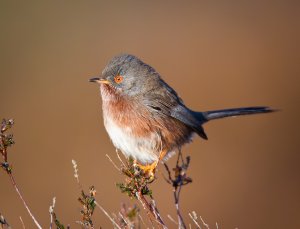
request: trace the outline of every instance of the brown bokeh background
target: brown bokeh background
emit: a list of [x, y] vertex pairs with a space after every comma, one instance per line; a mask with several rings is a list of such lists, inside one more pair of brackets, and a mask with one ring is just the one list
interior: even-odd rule
[[[299, 32], [299, 5], [294, 1], [223, 1], [218, 3], [210, 1], [167, 1], [163, 2], [125, 1], [0, 1], [0, 64], [1, 68], [0, 85], [0, 117], [14, 118], [16, 123], [13, 129], [16, 143], [9, 151], [9, 156], [18, 183], [33, 212], [45, 228], [50, 224], [48, 211], [53, 195], [57, 197], [56, 211], [62, 221], [76, 226], [73, 221], [80, 219], [77, 187], [73, 174], [71, 159], [76, 159], [79, 165], [80, 179], [86, 188], [93, 183], [96, 187], [98, 200], [108, 212], [117, 212], [122, 202], [135, 204], [115, 188], [115, 182], [124, 180], [107, 160], [105, 153], [115, 159], [115, 151], [103, 127], [99, 93], [97, 86], [88, 82], [89, 77], [99, 74], [111, 56], [124, 52], [135, 54], [154, 67], [181, 96], [187, 105], [196, 110], [204, 110], [257, 105], [267, 105], [282, 110], [273, 114], [234, 118], [212, 122], [204, 126], [210, 139], [206, 141], [196, 138], [192, 144], [184, 148], [184, 153], [192, 156], [190, 174], [194, 182], [183, 189], [181, 200], [182, 211], [188, 223], [188, 212], [195, 211], [200, 215], [214, 228], [215, 221], [222, 228], [300, 228], [300, 192], [299, 167], [300, 163], [299, 122], [300, 109]], [[15, 228], [21, 228], [20, 215], [28, 228], [35, 228], [4, 172], [0, 172], [0, 211]], [[156, 200], [163, 216], [170, 227], [175, 227], [165, 216], [170, 213], [175, 219], [175, 211], [171, 189], [161, 176], [162, 167], [157, 180], [152, 186]], [[112, 227], [107, 218], [97, 210], [95, 217], [96, 224], [108, 228]], [[174, 157], [169, 164], [174, 165]]]

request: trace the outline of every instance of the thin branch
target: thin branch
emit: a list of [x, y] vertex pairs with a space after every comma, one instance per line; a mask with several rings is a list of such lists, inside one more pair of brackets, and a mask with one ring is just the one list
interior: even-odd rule
[[[147, 212], [148, 215], [150, 219], [153, 218], [154, 218], [156, 222], [157, 222], [159, 226], [163, 228], [167, 228], [160, 215], [157, 208], [148, 202], [144, 196], [141, 192], [136, 192], [136, 196], [138, 200], [139, 200], [143, 207]], [[153, 217], [150, 217], [151, 216]]]
[[106, 155], [111, 162], [118, 171], [122, 171], [125, 175], [129, 177], [130, 181], [133, 185], [134, 183], [134, 188], [130, 187], [132, 189], [130, 195], [132, 195], [138, 199], [142, 206], [146, 211], [152, 225], [153, 225], [153, 223], [152, 219], [153, 219], [157, 222], [159, 226], [163, 228], [167, 228], [162, 219], [158, 210], [155, 205], [155, 203], [150, 193], [150, 196], [152, 198], [153, 204], [149, 203], [145, 197], [145, 193], [144, 195], [142, 191], [146, 189], [148, 190], [147, 186], [147, 182], [145, 182], [145, 179], [141, 179], [144, 181], [137, 181], [137, 176], [139, 176], [130, 170], [136, 165], [134, 161], [127, 163], [127, 165], [124, 163], [119, 154], [117, 150], [116, 149], [117, 156], [122, 165], [121, 164], [121, 169], [112, 161], [108, 155]]
[[170, 220], [172, 222], [176, 225], [178, 225], [178, 223], [173, 219], [171, 215], [168, 214], [167, 216]]
[[138, 213], [138, 216], [140, 220], [145, 227], [146, 228], [148, 228], [141, 215]]
[[126, 167], [125, 163], [124, 163], [119, 154], [118, 150], [116, 148], [116, 152], [118, 159], [119, 159], [123, 166], [124, 167]]
[[3, 119], [0, 130], [0, 151], [3, 157], [5, 163], [1, 163], [1, 167], [5, 170], [9, 177], [11, 181], [13, 186], [26, 209], [28, 213], [34, 222], [36, 226], [40, 229], [42, 228], [31, 212], [28, 206], [19, 189], [12, 173], [12, 170], [8, 162], [8, 156], [7, 147], [12, 145], [14, 143], [12, 135], [6, 135], [5, 132], [6, 131], [11, 128], [14, 123], [13, 119], [8, 119], [10, 120]]
[[109, 156], [107, 153], [106, 156], [115, 168], [120, 172], [121, 172], [120, 168], [117, 166]]
[[121, 217], [121, 218], [125, 224], [126, 227], [127, 225], [130, 229], [133, 228], [130, 221], [129, 223], [128, 221], [123, 215], [123, 213], [122, 215], [120, 211], [118, 215]]
[[167, 170], [168, 175], [168, 179], [165, 178], [168, 183], [173, 183], [170, 181], [173, 181], [170, 170], [166, 163], [163, 163], [163, 165], [164, 165], [166, 170]]
[[180, 228], [186, 229], [186, 226], [184, 222], [183, 218], [180, 211], [179, 202], [180, 193], [182, 186], [180, 185], [178, 189], [176, 188], [174, 188], [173, 193], [174, 193], [175, 203], [176, 210], [178, 218], [179, 225], [179, 229]]
[[25, 225], [21, 216], [19, 216], [19, 218], [21, 222], [22, 228], [25, 229], [26, 229]]
[[8, 173], [9, 176], [13, 186], [14, 186], [15, 189], [18, 195], [27, 211], [30, 216], [34, 222], [37, 227], [37, 228], [42, 229], [42, 228], [32, 213], [26, 202], [21, 193], [18, 187], [12, 174], [13, 173]]
[[[157, 207], [156, 206], [155, 201], [152, 195], [150, 195], [151, 200], [152, 204], [149, 205], [152, 207], [153, 211], [157, 218], [158, 218], [163, 222], [162, 218], [159, 212]], [[162, 226], [166, 227], [165, 224]]]
[[99, 209], [106, 215], [113, 224], [114, 225], [119, 229], [121, 229], [121, 228], [114, 220], [106, 211], [100, 204], [99, 205], [97, 201], [96, 201], [94, 202]]
[[[209, 225], [206, 223], [205, 222], [201, 216], [199, 216], [202, 223], [207, 229], [209, 229]], [[192, 213], [196, 215], [196, 212], [194, 212]]]
[[[150, 222], [152, 225], [153, 227], [153, 222], [152, 218], [156, 218], [154, 217], [156, 216], [151, 212], [151, 208], [149, 209], [148, 203], [146, 199], [144, 198], [142, 199], [140, 195], [139, 195], [137, 191], [136, 196], [137, 198], [140, 202], [142, 206], [146, 212], [148, 216], [148, 218], [150, 221]], [[152, 217], [151, 216], [150, 212], [151, 213], [152, 213]]]
[[52, 206], [51, 204], [49, 208], [50, 218], [50, 229], [52, 229], [53, 225], [53, 214], [56, 201], [56, 197], [53, 197], [52, 204]]
[[167, 182], [173, 186], [173, 193], [175, 204], [176, 211], [178, 219], [178, 222], [179, 228], [185, 229], [187, 228], [185, 224], [180, 210], [179, 203], [181, 190], [183, 185], [186, 185], [192, 182], [191, 178], [188, 177], [186, 173], [189, 166], [190, 161], [190, 157], [187, 157], [185, 161], [184, 159], [181, 150], [179, 150], [175, 168], [173, 169], [175, 173], [174, 178], [175, 179], [172, 178], [171, 171], [166, 163], [164, 163], [164, 165], [168, 175], [168, 178], [164, 177]]
[[198, 223], [196, 217], [195, 219], [191, 213], [189, 213], [190, 218], [192, 219], [194, 223], [197, 227], [197, 228], [201, 229], [200, 225]]
[[[198, 217], [196, 212], [194, 210], [191, 214], [190, 212], [189, 215], [190, 217], [198, 228], [201, 228], [198, 222], [198, 218], [200, 218], [201, 222], [205, 228], [209, 229], [209, 225], [206, 223], [205, 222], [201, 216]], [[216, 228], [218, 229], [218, 225], [216, 222]]]

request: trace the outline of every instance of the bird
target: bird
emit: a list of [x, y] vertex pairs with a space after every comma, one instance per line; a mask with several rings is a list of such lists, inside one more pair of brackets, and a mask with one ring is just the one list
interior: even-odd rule
[[128, 54], [121, 54], [112, 58], [104, 68], [100, 76], [89, 79], [90, 82], [98, 83], [100, 87], [100, 94], [102, 98], [102, 107], [104, 123], [105, 128], [114, 146], [124, 154], [126, 158], [133, 158], [141, 169], [152, 178], [160, 161], [164, 162], [179, 151], [183, 145], [190, 143], [195, 135], [197, 135], [206, 140], [208, 139], [202, 125], [212, 120], [228, 117], [272, 112], [274, 110], [266, 106], [262, 106], [235, 108], [200, 112], [201, 111], [195, 111], [187, 107], [174, 89], [166, 83], [155, 69], [134, 55]]

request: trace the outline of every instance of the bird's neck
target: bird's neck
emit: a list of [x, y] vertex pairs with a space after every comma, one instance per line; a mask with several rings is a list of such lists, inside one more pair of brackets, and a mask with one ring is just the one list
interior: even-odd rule
[[106, 84], [102, 84], [101, 83], [100, 88], [101, 95], [103, 102], [114, 102], [114, 101], [116, 102], [121, 99], [121, 95], [115, 90], [117, 89], [115, 89], [110, 86]]

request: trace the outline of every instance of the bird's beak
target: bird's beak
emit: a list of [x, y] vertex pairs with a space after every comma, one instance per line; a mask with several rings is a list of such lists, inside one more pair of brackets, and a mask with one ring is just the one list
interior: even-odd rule
[[101, 84], [101, 83], [105, 84], [109, 84], [109, 81], [105, 79], [96, 77], [94, 78], [89, 79], [89, 82], [93, 82]]

